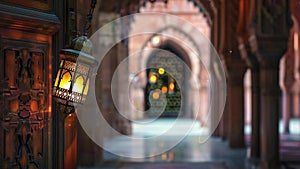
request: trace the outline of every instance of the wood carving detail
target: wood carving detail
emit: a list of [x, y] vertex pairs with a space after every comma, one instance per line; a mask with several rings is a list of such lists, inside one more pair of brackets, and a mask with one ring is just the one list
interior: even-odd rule
[[45, 128], [45, 121], [47, 114], [45, 114], [47, 106], [47, 93], [44, 76], [45, 71], [43, 70], [45, 63], [45, 52], [34, 49], [30, 49], [24, 48], [20, 49], [11, 47], [3, 49], [1, 51], [3, 55], [0, 59], [4, 61], [5, 65], [0, 72], [4, 72], [4, 76], [5, 78], [0, 81], [1, 90], [0, 91], [0, 110], [0, 129], [3, 134], [1, 136], [4, 141], [4, 146], [0, 145], [4, 149], [1, 150], [3, 164], [3, 168], [43, 168], [45, 159], [43, 159], [46, 153], [44, 149], [43, 149], [47, 135]]

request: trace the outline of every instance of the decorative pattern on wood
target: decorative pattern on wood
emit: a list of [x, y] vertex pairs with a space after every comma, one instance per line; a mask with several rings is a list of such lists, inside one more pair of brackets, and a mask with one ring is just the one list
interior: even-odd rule
[[0, 86], [0, 139], [1, 139], [0, 144], [1, 150], [0, 157], [3, 164], [2, 168], [30, 168], [47, 168], [47, 145], [48, 139], [47, 126], [48, 92], [47, 88], [48, 82], [47, 78], [48, 72], [47, 54], [48, 48], [47, 44], [17, 41], [8, 39], [1, 39], [1, 48], [0, 62], [4, 63], [3, 67], [0, 68], [1, 77]]

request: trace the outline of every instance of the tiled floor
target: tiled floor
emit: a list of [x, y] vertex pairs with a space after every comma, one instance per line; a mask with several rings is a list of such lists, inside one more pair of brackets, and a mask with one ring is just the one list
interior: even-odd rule
[[[109, 166], [112, 167], [114, 162], [123, 163], [135, 163], [139, 166], [141, 162], [153, 166], [152, 162], [163, 164], [187, 164], [191, 166], [201, 169], [202, 168], [218, 168], [215, 166], [222, 166], [222, 168], [237, 169], [243, 168], [246, 155], [246, 149], [236, 150], [230, 150], [227, 145], [227, 143], [218, 138], [212, 138], [203, 143], [198, 142], [209, 133], [206, 128], [201, 128], [199, 123], [195, 121], [195, 124], [187, 134], [187, 130], [194, 121], [190, 119], [181, 119], [175, 124], [179, 127], [174, 130], [169, 130], [167, 133], [165, 129], [170, 128], [174, 123], [173, 119], [160, 119], [148, 125], [133, 124], [133, 137], [140, 138], [147, 138], [160, 135], [164, 137], [160, 137], [151, 142], [144, 142], [133, 140], [129, 141], [122, 136], [116, 137], [106, 142], [106, 146], [110, 148], [114, 153], [121, 154], [125, 152], [131, 155], [135, 154], [137, 156], [141, 154], [149, 155], [147, 153], [158, 148], [162, 149], [167, 148], [169, 144], [174, 142], [174, 140], [179, 140], [180, 138], [184, 138], [173, 148], [159, 155], [143, 158], [129, 158], [117, 156], [111, 153], [107, 152], [104, 153], [104, 157], [108, 162], [104, 168]], [[175, 166], [168, 166], [171, 168], [178, 168]]]
[[[199, 123], [196, 122], [186, 137], [182, 140], [173, 148], [158, 155], [142, 158], [136, 158], [144, 155], [148, 156], [160, 149], [168, 148], [168, 145], [176, 140], [186, 134], [186, 126], [194, 122], [194, 121], [186, 119], [181, 119], [176, 125], [180, 127], [165, 133], [166, 129], [175, 122], [171, 119], [160, 119], [150, 125], [133, 124], [133, 135], [130, 137], [139, 138], [130, 140], [126, 139], [126, 136], [117, 136], [105, 141], [105, 145], [109, 148], [112, 153], [106, 151], [104, 154], [104, 164], [100, 167], [96, 167], [103, 169], [133, 169], [140, 168], [175, 169], [179, 168], [200, 169], [208, 169], [212, 168], [219, 169], [251, 169], [258, 168], [250, 164], [246, 157], [247, 157], [247, 149], [230, 149], [225, 141], [223, 141], [219, 138], [212, 138], [202, 144], [198, 140], [207, 135], [209, 130], [201, 128]], [[163, 137], [159, 137], [151, 141], [142, 141], [146, 138], [150, 138], [158, 135], [163, 135]], [[285, 150], [289, 151], [290, 142], [285, 142], [287, 145]], [[292, 143], [292, 146], [299, 143], [298, 137], [295, 137], [297, 141]], [[294, 121], [292, 125], [300, 125], [299, 121]], [[296, 149], [296, 159], [300, 155]], [[130, 156], [130, 158], [116, 155], [114, 154], [120, 154], [124, 156]], [[295, 126], [293, 128], [294, 132], [298, 132]], [[290, 137], [285, 137], [286, 140], [291, 140]], [[245, 128], [246, 134], [250, 130]], [[289, 166], [293, 166], [290, 163]]]

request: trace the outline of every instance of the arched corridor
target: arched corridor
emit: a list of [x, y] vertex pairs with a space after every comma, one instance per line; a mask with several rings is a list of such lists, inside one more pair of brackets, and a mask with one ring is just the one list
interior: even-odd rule
[[26, 168], [83, 169], [174, 169], [277, 169], [281, 168], [292, 169], [300, 168], [300, 60], [299, 39], [300, 5], [299, 0], [276, 1], [272, 0], [108, 0], [28, 0], [24, 1], [10, 0], [1, 0], [0, 8], [0, 169]]

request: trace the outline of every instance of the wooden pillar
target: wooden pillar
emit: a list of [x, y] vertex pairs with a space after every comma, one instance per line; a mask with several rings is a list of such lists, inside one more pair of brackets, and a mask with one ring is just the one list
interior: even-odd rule
[[[214, 98], [214, 102], [215, 106], [212, 109], [214, 113], [212, 118], [211, 119], [211, 125], [213, 129], [215, 125], [216, 126], [218, 126], [214, 129], [216, 130], [212, 133], [212, 135], [217, 137], [221, 136], [221, 129], [222, 127], [217, 119], [218, 119], [218, 115], [220, 114], [215, 112], [219, 112], [218, 99], [220, 98]], [[221, 93], [217, 90], [219, 90], [218, 83], [215, 84], [216, 92], [219, 93]], [[219, 124], [216, 124], [217, 123]]]
[[[289, 34], [289, 30], [291, 26], [291, 21], [289, 7], [289, 1], [263, 1], [255, 0], [252, 4], [252, 15], [250, 31], [249, 42], [252, 51], [259, 62], [260, 68], [260, 82], [261, 92], [260, 96], [261, 102], [260, 138], [261, 157], [260, 155], [261, 169], [272, 169], [280, 167], [279, 144], [279, 130], [278, 132], [279, 124], [279, 62], [281, 58], [285, 53], [287, 49], [287, 45]], [[280, 13], [279, 17], [273, 16], [278, 12]]]
[[252, 53], [249, 45], [248, 42], [243, 39], [241, 39], [240, 44], [240, 52], [247, 65], [250, 69], [251, 71], [251, 147], [250, 158], [253, 159], [259, 159], [260, 155], [260, 113], [260, 74], [259, 63], [257, 59], [253, 53]]
[[228, 85], [228, 94], [229, 100], [228, 104], [229, 112], [229, 131], [228, 136], [229, 146], [233, 148], [241, 148], [245, 146], [244, 133], [244, 88], [243, 84], [244, 80], [244, 76], [246, 69], [245, 65], [243, 64], [243, 60], [237, 60], [234, 65], [232, 61], [231, 63], [227, 64], [230, 74], [229, 72]]
[[[279, 88], [278, 84], [279, 80], [279, 75], [278, 64], [274, 64], [269, 67], [262, 67], [260, 75], [261, 91], [261, 126], [260, 130], [261, 134], [261, 160], [263, 168], [274, 168], [279, 167], [279, 124], [278, 126], [279, 118]], [[273, 58], [276, 59], [279, 63], [279, 59]], [[272, 63], [266, 63], [269, 65]]]
[[271, 37], [263, 36], [256, 36], [256, 38], [252, 38], [251, 45], [256, 44], [251, 48], [259, 46], [259, 47], [253, 49], [259, 49], [254, 53], [259, 62], [260, 68], [260, 98], [261, 106], [260, 113], [261, 111], [260, 130], [260, 139], [261, 157], [260, 155], [262, 169], [278, 168], [280, 167], [279, 144], [279, 96], [280, 91], [279, 84], [279, 64], [281, 57], [286, 53], [288, 36], [275, 36]]
[[252, 96], [251, 100], [252, 106], [251, 104], [252, 109], [251, 120], [251, 127], [252, 131], [251, 136], [251, 155], [250, 153], [251, 158], [256, 159], [260, 157], [260, 114], [261, 116], [260, 107], [261, 109], [260, 102], [260, 83], [259, 72], [259, 68], [253, 67], [251, 70], [251, 96]]
[[244, 87], [243, 83], [244, 79], [244, 74], [246, 70], [246, 67], [243, 60], [241, 58], [238, 47], [238, 36], [237, 32], [238, 28], [238, 24], [240, 5], [240, 0], [233, 0], [232, 2], [223, 4], [220, 10], [221, 26], [222, 27], [221, 32], [220, 49], [222, 56], [223, 61], [226, 66], [227, 80], [227, 112], [226, 110], [223, 120], [225, 126], [227, 122], [228, 129], [226, 134], [228, 138], [229, 146], [233, 148], [239, 148], [244, 147], [245, 143], [244, 138]]

